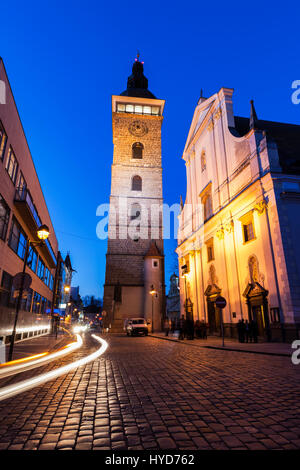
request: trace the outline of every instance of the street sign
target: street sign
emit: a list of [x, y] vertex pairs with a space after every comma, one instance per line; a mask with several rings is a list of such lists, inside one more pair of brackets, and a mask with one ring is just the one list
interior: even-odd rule
[[31, 276], [27, 273], [19, 272], [13, 278], [13, 287], [17, 290], [21, 289], [22, 281], [22, 280], [24, 276], [23, 286], [23, 290], [28, 290], [31, 284], [32, 280]]
[[216, 307], [220, 308], [221, 309], [225, 308], [227, 304], [226, 299], [224, 297], [220, 296], [218, 296], [215, 301]]

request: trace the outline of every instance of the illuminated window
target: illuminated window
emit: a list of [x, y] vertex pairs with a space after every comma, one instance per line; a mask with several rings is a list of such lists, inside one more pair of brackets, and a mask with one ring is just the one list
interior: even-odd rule
[[126, 106], [126, 112], [130, 113], [134, 113], [134, 107], [135, 106], [128, 104]]
[[120, 112], [124, 112], [126, 111], [125, 106], [125, 104], [119, 103], [117, 105], [117, 111]]
[[135, 105], [134, 112], [137, 114], [142, 114], [143, 112], [143, 107], [140, 105]]
[[7, 139], [7, 135], [6, 134], [3, 126], [0, 120], [0, 160], [3, 160], [5, 151], [6, 143]]
[[144, 106], [143, 110], [144, 112], [144, 114], [151, 114], [151, 107], [149, 106]]
[[132, 190], [135, 191], [142, 191], [142, 178], [140, 176], [136, 175], [132, 178]]
[[11, 147], [9, 149], [8, 156], [6, 164], [6, 169], [13, 183], [15, 184], [18, 168], [18, 163], [15, 156], [13, 151]]
[[152, 107], [152, 114], [155, 115], [159, 115], [159, 107]]
[[135, 159], [142, 159], [143, 157], [143, 151], [144, 147], [142, 143], [138, 142], [137, 142], [132, 145], [132, 158]]

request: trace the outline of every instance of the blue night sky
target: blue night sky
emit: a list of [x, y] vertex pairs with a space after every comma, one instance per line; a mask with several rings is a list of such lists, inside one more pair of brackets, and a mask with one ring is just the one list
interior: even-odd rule
[[[210, 96], [223, 86], [234, 88], [234, 111], [236, 115], [249, 116], [249, 99], [254, 99], [259, 118], [300, 124], [300, 107], [291, 103], [291, 82], [300, 78], [299, 55], [299, 3], [285, 2], [285, 8], [272, 2], [211, 2], [191, 1], [186, 3], [175, 1], [130, 2], [72, 1], [28, 1], [3, 2], [1, 6], [0, 49], [7, 71], [62, 252], [70, 251], [72, 263], [77, 272], [72, 283], [80, 286], [80, 294], [102, 296], [105, 272], [106, 242], [96, 238], [96, 208], [100, 204], [108, 201], [110, 190], [110, 168], [112, 160], [111, 95], [124, 91], [137, 49], [140, 50], [150, 90], [158, 97], [166, 100], [163, 128], [164, 199], [168, 204], [179, 202], [180, 194], [185, 195], [185, 168], [181, 157], [194, 109], [202, 87], [206, 96]], [[176, 264], [174, 240], [165, 243], [167, 281]]]

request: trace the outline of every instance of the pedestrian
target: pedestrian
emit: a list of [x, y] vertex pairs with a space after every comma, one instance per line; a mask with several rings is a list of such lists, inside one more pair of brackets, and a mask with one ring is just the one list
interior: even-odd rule
[[186, 327], [186, 322], [184, 316], [183, 314], [179, 321], [179, 335], [178, 339], [180, 340], [184, 340]]
[[245, 323], [245, 335], [246, 343], [248, 343], [249, 339], [250, 328], [248, 320], [246, 320]]
[[168, 336], [169, 334], [170, 326], [170, 322], [168, 318], [169, 317], [166, 317], [164, 323], [165, 336]]

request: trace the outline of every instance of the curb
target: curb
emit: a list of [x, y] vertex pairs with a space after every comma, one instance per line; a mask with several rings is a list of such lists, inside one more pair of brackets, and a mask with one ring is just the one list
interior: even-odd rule
[[224, 347], [205, 345], [201, 345], [192, 343], [188, 343], [175, 339], [174, 339], [167, 337], [163, 337], [150, 334], [148, 335], [150, 336], [159, 339], [175, 342], [179, 344], [183, 344], [187, 345], [188, 344], [195, 347], [211, 349], [226, 351], [244, 353], [253, 354], [257, 354], [273, 356], [282, 357], [291, 357], [291, 354], [285, 353], [276, 353], [272, 352], [258, 351], [244, 350], [227, 347], [222, 348]]

